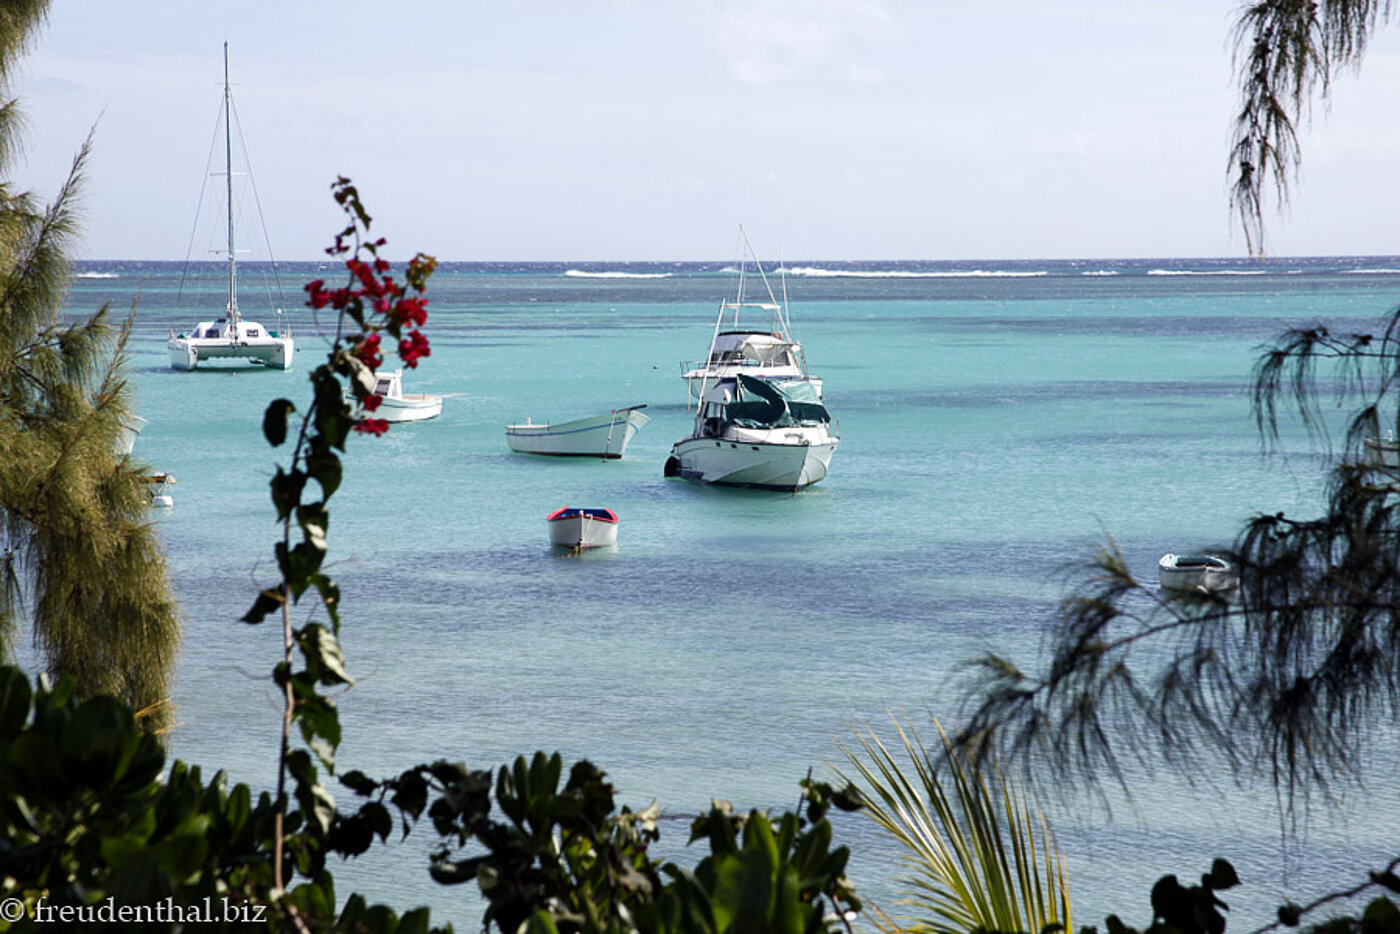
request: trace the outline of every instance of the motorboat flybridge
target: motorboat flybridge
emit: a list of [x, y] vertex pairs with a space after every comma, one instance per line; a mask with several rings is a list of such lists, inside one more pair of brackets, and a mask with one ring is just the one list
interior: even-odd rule
[[779, 302], [757, 257], [752, 258], [769, 301], [744, 301], [745, 275], [742, 263], [736, 300], [721, 300], [707, 360], [683, 367], [683, 376], [697, 405], [692, 433], [674, 445], [663, 473], [708, 484], [793, 492], [822, 480], [839, 441], [839, 423], [834, 423], [823, 401], [821, 380], [809, 374], [802, 346], [793, 338], [784, 285], [783, 301]]
[[282, 320], [282, 311], [278, 310], [278, 327], [270, 329], [259, 323], [243, 319], [238, 306], [237, 271], [235, 256], [232, 141], [231, 124], [233, 119], [228, 66], [228, 46], [224, 45], [224, 96], [223, 105], [225, 176], [227, 203], [227, 304], [224, 316], [215, 320], [201, 321], [188, 333], [177, 334], [172, 328], [168, 342], [171, 367], [178, 370], [193, 370], [202, 361], [227, 358], [242, 358], [252, 363], [283, 370], [292, 368], [294, 353], [294, 341], [289, 329]]

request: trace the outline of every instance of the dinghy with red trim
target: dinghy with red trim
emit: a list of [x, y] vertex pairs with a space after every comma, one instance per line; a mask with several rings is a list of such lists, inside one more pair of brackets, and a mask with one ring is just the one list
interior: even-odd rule
[[550, 514], [547, 518], [552, 545], [577, 550], [615, 545], [617, 537], [618, 517], [611, 509], [597, 507], [570, 507], [566, 506]]

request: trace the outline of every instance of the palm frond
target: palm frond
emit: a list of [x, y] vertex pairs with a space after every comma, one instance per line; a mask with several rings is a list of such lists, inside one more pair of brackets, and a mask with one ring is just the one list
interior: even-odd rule
[[935, 720], [942, 743], [942, 753], [931, 754], [911, 724], [892, 718], [899, 742], [894, 752], [868, 727], [855, 731], [860, 750], [844, 749], [852, 772], [839, 772], [860, 791], [867, 814], [903, 847], [908, 873], [900, 879], [909, 889], [900, 905], [911, 912], [900, 919], [914, 927], [895, 928], [887, 921], [876, 921], [884, 931], [909, 930], [942, 934], [967, 934], [974, 931], [1039, 932], [1054, 926], [1072, 929], [1064, 865], [1044, 817], [1033, 810], [1016, 784], [992, 765], [982, 769], [953, 744]]

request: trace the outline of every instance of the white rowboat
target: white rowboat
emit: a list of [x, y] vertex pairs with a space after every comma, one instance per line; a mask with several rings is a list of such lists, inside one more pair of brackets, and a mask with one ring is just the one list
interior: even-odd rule
[[1229, 562], [1216, 556], [1207, 554], [1181, 555], [1167, 553], [1159, 561], [1159, 584], [1163, 590], [1200, 590], [1216, 592], [1229, 590], [1238, 585], [1238, 574]]
[[640, 411], [646, 405], [636, 405], [602, 414], [565, 422], [539, 425], [528, 422], [505, 427], [508, 446], [516, 452], [559, 457], [594, 457], [606, 459], [621, 458], [634, 433], [650, 421], [649, 417]]

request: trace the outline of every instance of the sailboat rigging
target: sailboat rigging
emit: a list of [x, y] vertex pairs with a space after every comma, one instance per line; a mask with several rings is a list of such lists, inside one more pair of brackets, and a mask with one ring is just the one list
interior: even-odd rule
[[232, 124], [233, 112], [229, 77], [228, 44], [224, 43], [224, 89], [223, 104], [225, 175], [227, 203], [226, 246], [227, 270], [227, 303], [224, 317], [198, 323], [189, 334], [177, 334], [172, 330], [168, 343], [172, 369], [193, 370], [202, 361], [219, 358], [242, 358], [252, 363], [285, 370], [291, 368], [294, 355], [294, 343], [290, 328], [281, 323], [281, 310], [277, 329], [271, 330], [256, 322], [244, 319], [238, 306], [237, 267], [236, 261], [233, 192]]

